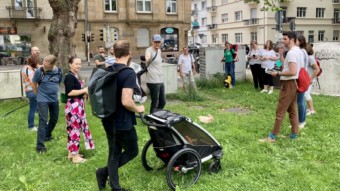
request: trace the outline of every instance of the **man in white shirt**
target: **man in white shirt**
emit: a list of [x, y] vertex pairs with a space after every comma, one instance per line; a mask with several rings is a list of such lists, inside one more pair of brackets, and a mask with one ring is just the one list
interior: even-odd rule
[[290, 121], [292, 127], [290, 137], [291, 139], [295, 139], [298, 133], [299, 126], [297, 106], [297, 85], [296, 81], [298, 78], [299, 71], [300, 69], [300, 65], [303, 61], [303, 54], [299, 47], [295, 45], [297, 37], [296, 32], [288, 32], [283, 34], [283, 41], [285, 45], [289, 50], [285, 58], [283, 56], [283, 49], [279, 50], [280, 55], [280, 59], [283, 64], [283, 68], [282, 72], [271, 72], [272, 77], [281, 76], [280, 79], [281, 88], [279, 96], [279, 100], [276, 111], [276, 117], [273, 130], [268, 137], [258, 140], [261, 142], [275, 142], [283, 121], [286, 112], [288, 112]]
[[180, 55], [179, 60], [178, 62], [180, 75], [183, 80], [183, 86], [185, 91], [189, 90], [190, 87], [194, 88], [195, 92], [196, 91], [196, 87], [193, 74], [194, 75], [196, 70], [195, 67], [193, 55], [188, 53], [188, 47], [183, 47], [183, 54]]

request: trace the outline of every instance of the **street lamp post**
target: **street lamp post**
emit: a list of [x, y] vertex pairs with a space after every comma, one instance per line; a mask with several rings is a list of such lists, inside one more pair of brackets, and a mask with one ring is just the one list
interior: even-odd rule
[[[85, 33], [86, 35], [89, 34], [88, 19], [88, 0], [86, 0], [84, 1], [85, 17]], [[86, 37], [85, 40], [86, 47], [86, 51], [88, 66], [90, 66], [90, 54], [89, 49], [90, 51], [89, 43], [90, 43], [87, 39]]]

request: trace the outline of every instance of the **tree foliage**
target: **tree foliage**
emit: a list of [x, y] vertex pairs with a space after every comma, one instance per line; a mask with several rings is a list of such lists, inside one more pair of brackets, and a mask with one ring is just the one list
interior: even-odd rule
[[53, 11], [53, 15], [51, 25], [48, 36], [49, 43], [49, 49], [50, 53], [54, 55], [58, 58], [59, 62], [59, 66], [61, 66], [64, 70], [67, 68], [69, 55], [74, 56], [75, 54], [75, 45], [73, 42], [73, 38], [75, 34], [75, 30], [77, 23], [77, 19], [78, 5], [81, 0], [49, 0], [49, 3]]
[[[263, 11], [267, 11], [271, 10], [271, 11], [275, 12], [279, 10], [281, 10], [280, 5], [280, 3], [288, 2], [290, 0], [263, 0], [264, 4], [262, 8], [260, 9]], [[259, 3], [260, 0], [258, 0]]]

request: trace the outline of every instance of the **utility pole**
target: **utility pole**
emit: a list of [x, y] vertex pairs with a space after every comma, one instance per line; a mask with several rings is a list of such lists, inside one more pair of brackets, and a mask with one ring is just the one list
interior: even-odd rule
[[[88, 18], [88, 0], [84, 0], [85, 18], [85, 34], [88, 35], [89, 33]], [[90, 49], [89, 44], [90, 43], [86, 37], [85, 39], [86, 48], [86, 52], [87, 58], [88, 66], [90, 66], [90, 51], [89, 53]]]

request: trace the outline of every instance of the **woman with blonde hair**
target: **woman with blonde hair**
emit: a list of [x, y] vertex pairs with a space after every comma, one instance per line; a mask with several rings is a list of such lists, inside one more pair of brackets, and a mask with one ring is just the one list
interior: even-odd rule
[[259, 59], [260, 51], [259, 47], [258, 49], [258, 44], [256, 40], [252, 40], [254, 41], [251, 41], [251, 49], [248, 54], [247, 56], [252, 74], [253, 78], [254, 88], [257, 89], [260, 87], [261, 91], [264, 88], [263, 85], [262, 77], [261, 72], [261, 63]]

